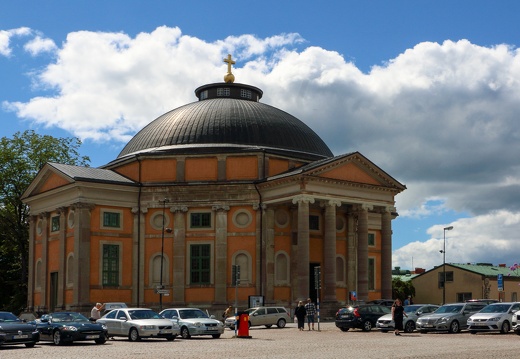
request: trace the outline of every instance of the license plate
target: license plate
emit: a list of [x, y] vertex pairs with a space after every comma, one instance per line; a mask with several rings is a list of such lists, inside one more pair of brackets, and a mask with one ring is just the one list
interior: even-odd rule
[[389, 326], [386, 324], [379, 324], [379, 326], [384, 328]]
[[86, 339], [95, 339], [99, 338], [99, 335], [88, 335], [87, 334]]
[[430, 328], [434, 327], [433, 326], [432, 324], [426, 324], [424, 325], [423, 326], [423, 327]]
[[483, 323], [475, 323], [472, 325], [479, 326], [487, 326], [487, 324]]
[[15, 335], [14, 334], [13, 339], [24, 339], [29, 338], [29, 335]]
[[165, 330], [161, 330], [160, 329], [159, 334], [167, 334], [172, 332], [172, 330], [167, 329]]

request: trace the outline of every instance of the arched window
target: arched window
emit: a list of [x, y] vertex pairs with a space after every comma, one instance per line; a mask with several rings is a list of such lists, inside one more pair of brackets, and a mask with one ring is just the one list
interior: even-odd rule
[[[160, 285], [161, 281], [161, 254], [159, 253], [152, 257], [150, 264], [150, 280], [151, 286], [156, 286]], [[169, 262], [168, 258], [165, 254], [163, 258], [162, 279], [162, 285], [169, 285]]]
[[73, 285], [74, 262], [74, 257], [73, 253], [69, 253], [66, 264], [66, 283], [67, 287], [72, 287]]
[[345, 282], [345, 261], [343, 257], [339, 256], [337, 256], [336, 259], [336, 282], [344, 284]]
[[41, 289], [41, 279], [42, 261], [43, 260], [39, 259], [36, 262], [35, 267], [34, 278], [35, 288]]
[[249, 253], [244, 251], [238, 251], [233, 257], [233, 263], [240, 266], [240, 285], [248, 285], [252, 283], [252, 262], [251, 257]]
[[275, 259], [275, 283], [278, 285], [289, 285], [289, 257], [285, 251], [281, 251], [276, 254]]

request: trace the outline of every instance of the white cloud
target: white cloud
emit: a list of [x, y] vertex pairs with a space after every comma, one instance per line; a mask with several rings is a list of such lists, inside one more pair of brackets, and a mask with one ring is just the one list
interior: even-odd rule
[[444, 227], [449, 225], [453, 226], [453, 230], [446, 231], [446, 263], [487, 263], [512, 265], [520, 260], [518, 248], [518, 233], [520, 233], [520, 213], [501, 210], [470, 218], [464, 218], [443, 226], [433, 226], [428, 231], [432, 238], [424, 242], [416, 242], [410, 243], [394, 251], [393, 256], [393, 265], [411, 269], [411, 262], [416, 267], [430, 269], [443, 263], [443, 255], [440, 251], [444, 245]]
[[25, 36], [31, 34], [32, 31], [26, 27], [22, 27], [17, 29], [7, 30], [0, 30], [0, 55], [6, 56], [10, 56], [12, 51], [10, 47], [10, 41], [12, 37], [17, 36]]
[[25, 44], [24, 49], [29, 52], [33, 57], [41, 53], [48, 52], [54, 52], [57, 48], [56, 44], [52, 40], [47, 38], [43, 38], [37, 35], [34, 39]]
[[[459, 243], [469, 246], [459, 249], [464, 256], [457, 259], [448, 254], [448, 260], [473, 261], [478, 249], [490, 257], [483, 262], [498, 260], [513, 248], [513, 240], [518, 232], [517, 224], [508, 224], [520, 211], [520, 131], [517, 116], [520, 111], [520, 52], [506, 44], [489, 47], [475, 45], [466, 40], [437, 43], [425, 42], [405, 51], [382, 66], [374, 66], [369, 73], [364, 73], [338, 53], [315, 46], [299, 49], [305, 41], [297, 34], [283, 34], [261, 39], [251, 35], [234, 36], [211, 43], [182, 34], [180, 28], [164, 27], [132, 37], [126, 34], [80, 31], [69, 34], [65, 42], [54, 50], [55, 59], [34, 76], [33, 80], [39, 93], [28, 101], [4, 103], [4, 107], [16, 112], [19, 117], [43, 126], [58, 127], [84, 139], [124, 145], [134, 133], [158, 116], [183, 104], [195, 101], [194, 89], [203, 84], [222, 81], [227, 69], [222, 59], [230, 52], [237, 61], [234, 72], [237, 82], [248, 83], [264, 90], [263, 102], [277, 107], [298, 117], [316, 131], [336, 154], [359, 151], [409, 188], [396, 198], [400, 216], [422, 217], [450, 210], [467, 213], [473, 218], [455, 223]], [[408, 263], [413, 255], [418, 266], [438, 264], [438, 260], [430, 262], [440, 248], [437, 235], [425, 243], [412, 243], [395, 253], [396, 263]], [[44, 49], [53, 50], [52, 43], [35, 39], [25, 47], [36, 54]], [[0, 32], [0, 53], [9, 54], [9, 41], [14, 33]], [[500, 237], [497, 230], [489, 230], [489, 218], [503, 225]], [[20, 33], [31, 34], [31, 30], [19, 30]], [[419, 258], [424, 258], [425, 265], [419, 264]]]

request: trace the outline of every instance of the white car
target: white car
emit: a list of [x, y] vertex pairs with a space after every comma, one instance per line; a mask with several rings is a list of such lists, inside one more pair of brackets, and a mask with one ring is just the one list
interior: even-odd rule
[[160, 312], [161, 316], [168, 319], [178, 321], [180, 328], [180, 334], [183, 339], [188, 339], [193, 336], [210, 335], [214, 338], [220, 338], [224, 331], [224, 326], [222, 322], [218, 320], [212, 315], [211, 317], [201, 310], [197, 308], [169, 308]]
[[514, 313], [520, 309], [520, 302], [503, 302], [501, 303], [494, 303], [487, 306], [477, 313], [469, 317], [467, 322], [470, 333], [474, 334], [480, 331], [499, 331], [504, 334], [509, 332], [512, 327]]
[[107, 328], [108, 337], [127, 337], [131, 341], [138, 341], [142, 338], [164, 338], [169, 341], [173, 341], [179, 333], [179, 328], [174, 328], [172, 321], [165, 319], [153, 310], [146, 308], [120, 308], [111, 311], [96, 321], [96, 323], [105, 324]]
[[[419, 317], [423, 315], [432, 313], [440, 307], [438, 305], [428, 304], [413, 304], [404, 307], [404, 312], [408, 315], [403, 318], [403, 328], [405, 332], [409, 333], [414, 331], [416, 327], [416, 322]], [[376, 323], [376, 327], [382, 332], [393, 331], [395, 328], [395, 324], [392, 318], [392, 314], [386, 314], [378, 319]]]

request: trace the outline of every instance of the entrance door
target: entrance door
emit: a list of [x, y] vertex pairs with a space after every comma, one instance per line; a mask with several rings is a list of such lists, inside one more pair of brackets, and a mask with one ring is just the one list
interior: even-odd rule
[[320, 263], [310, 263], [309, 266], [309, 293], [308, 297], [315, 303], [317, 302], [318, 291], [316, 290], [315, 285], [316, 284], [315, 279], [315, 268], [320, 266]]
[[49, 310], [50, 312], [54, 312], [57, 304], [58, 292], [58, 272], [52, 272], [50, 275], [50, 283], [49, 304]]

